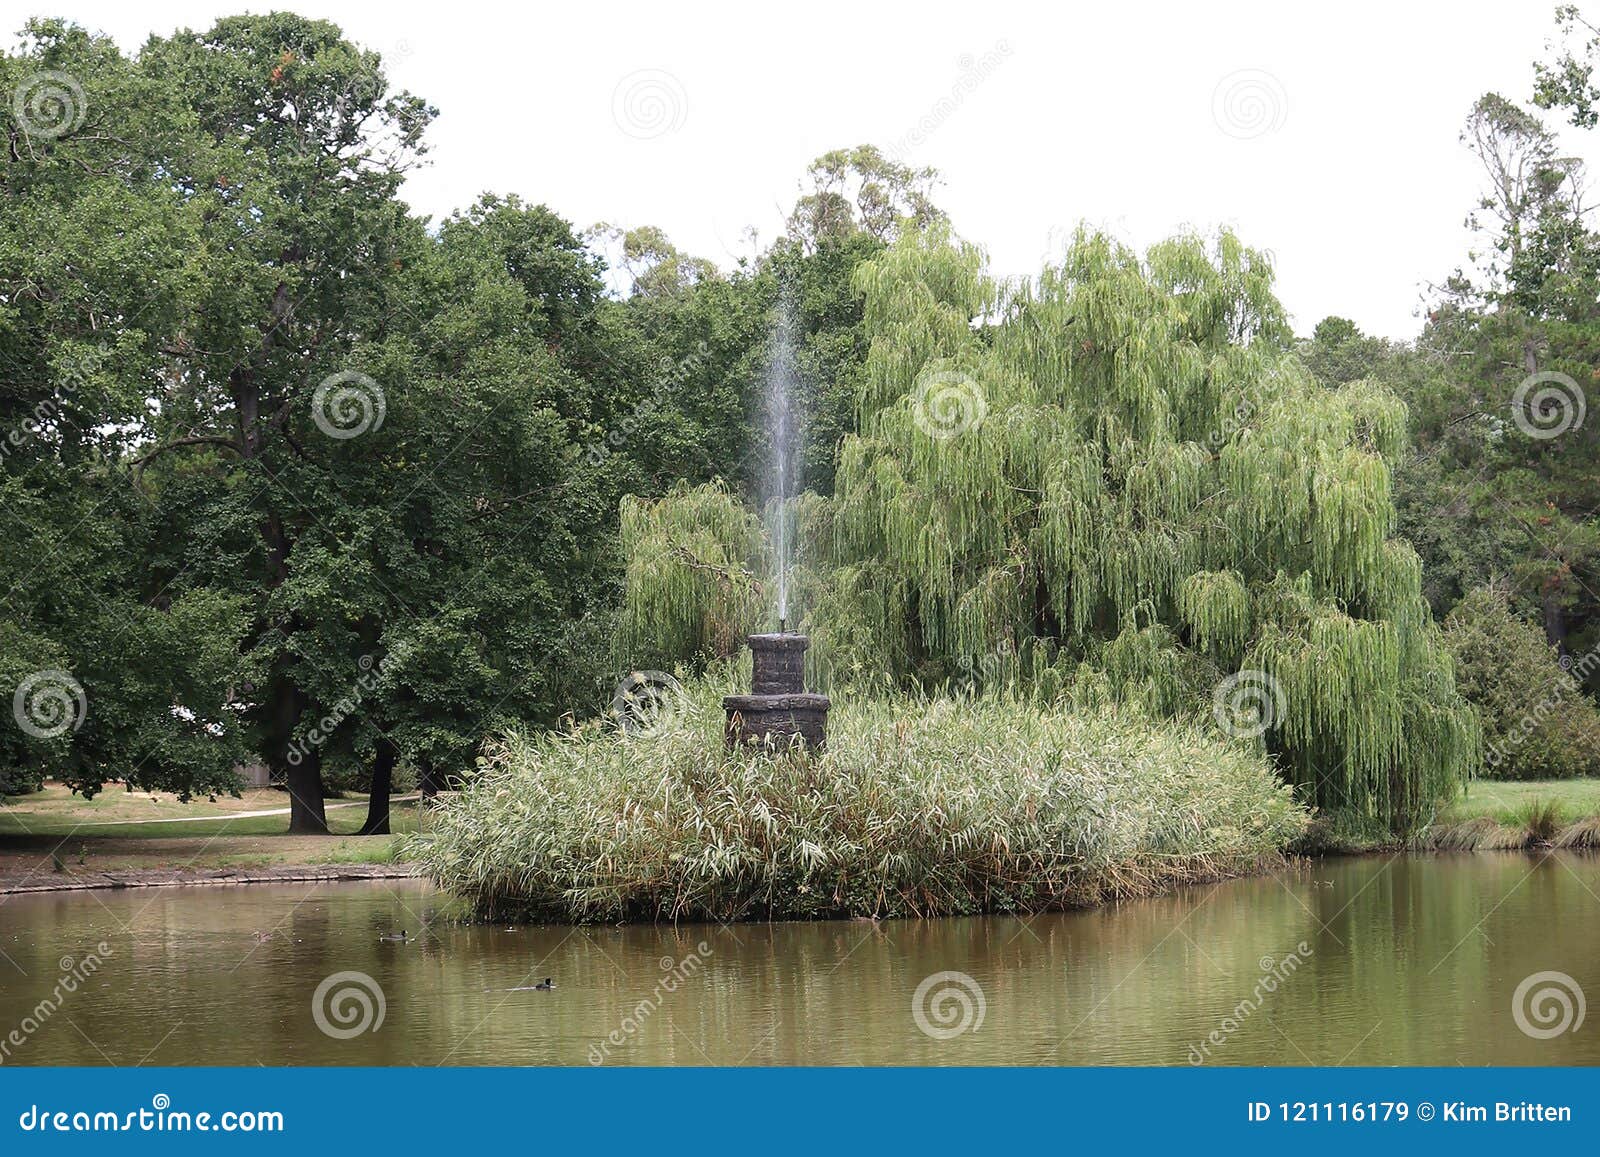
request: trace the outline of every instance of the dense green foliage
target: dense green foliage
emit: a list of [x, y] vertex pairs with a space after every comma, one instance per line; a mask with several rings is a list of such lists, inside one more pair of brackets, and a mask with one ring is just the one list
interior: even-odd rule
[[[1466, 676], [1462, 690], [1484, 715], [1492, 774], [1509, 726], [1569, 680], [1557, 659], [1578, 676], [1591, 696], [1600, 691], [1600, 673], [1588, 658], [1600, 643], [1600, 528], [1594, 496], [1600, 489], [1600, 435], [1589, 406], [1600, 348], [1600, 240], [1586, 214], [1584, 165], [1558, 142], [1539, 110], [1559, 111], [1579, 130], [1595, 127], [1593, 71], [1600, 52], [1596, 31], [1570, 6], [1557, 12], [1562, 41], [1551, 60], [1535, 65], [1534, 107], [1487, 93], [1469, 111], [1463, 141], [1482, 166], [1483, 194], [1470, 219], [1480, 242], [1468, 263], [1443, 280], [1420, 337], [1410, 344], [1368, 339], [1344, 319], [1327, 318], [1302, 348], [1303, 358], [1329, 388], [1362, 378], [1381, 382], [1407, 401], [1415, 447], [1394, 476], [1401, 530], [1423, 559], [1424, 590], [1436, 615], [1443, 617], [1459, 604], [1458, 640], [1494, 636], [1507, 648], [1507, 671], [1495, 677], [1488, 666]], [[1562, 711], [1567, 724], [1548, 719], [1538, 728], [1549, 740], [1498, 762], [1499, 774], [1534, 775], [1536, 764], [1567, 775], [1590, 765], [1572, 744], [1588, 729], [1585, 703], [1576, 701]], [[1531, 650], [1525, 632], [1506, 621], [1492, 631], [1485, 625], [1499, 617], [1474, 590], [1487, 585], [1505, 589], [1514, 615], [1539, 622], [1546, 647]]]
[[[1471, 219], [1482, 245], [1469, 264], [1444, 280], [1420, 338], [1411, 346], [1372, 341], [1335, 318], [1322, 323], [1306, 357], [1328, 385], [1362, 376], [1382, 380], [1408, 401], [1417, 451], [1398, 477], [1403, 529], [1425, 559], [1429, 598], [1441, 615], [1472, 589], [1489, 581], [1507, 581], [1516, 605], [1541, 620], [1550, 642], [1566, 654], [1600, 642], [1600, 609], [1592, 592], [1600, 587], [1600, 536], [1593, 499], [1600, 480], [1595, 423], [1587, 412], [1600, 336], [1600, 238], [1587, 226], [1583, 162], [1567, 154], [1537, 112], [1490, 92], [1471, 109], [1462, 139], [1481, 165], [1485, 191]], [[1595, 40], [1536, 67], [1538, 106], [1562, 109], [1580, 129], [1593, 126], [1587, 88]], [[1566, 30], [1583, 23], [1571, 9], [1557, 20]]]
[[[1404, 451], [1404, 406], [1389, 392], [1361, 383], [1323, 390], [1288, 351], [1266, 262], [1225, 233], [1213, 249], [1191, 236], [1156, 247], [1143, 259], [1101, 235], [1082, 234], [1063, 262], [1032, 283], [1003, 286], [986, 276], [981, 254], [938, 229], [907, 235], [859, 272], [871, 344], [858, 403], [859, 432], [842, 444], [834, 500], [801, 503], [811, 554], [807, 615], [822, 674], [843, 683], [889, 677], [939, 681], [975, 669], [1008, 682], [1103, 685], [1106, 694], [1162, 714], [1210, 707], [1213, 696], [1262, 695], [1268, 710], [1256, 729], [1310, 804], [1380, 817], [1399, 830], [1416, 825], [1473, 768], [1479, 746], [1474, 716], [1454, 692], [1450, 665], [1422, 597], [1417, 555], [1394, 537], [1390, 469]], [[698, 564], [629, 568], [629, 622], [674, 624], [715, 618], [709, 574], [749, 549], [724, 537], [710, 554], [699, 541], [717, 528], [656, 509], [647, 560], [677, 552]], [[716, 495], [699, 491], [671, 500], [740, 526]]]
[[[606, 291], [604, 263], [570, 225], [543, 207], [493, 195], [431, 229], [398, 200], [402, 176], [426, 154], [427, 102], [390, 88], [379, 56], [348, 43], [332, 25], [278, 12], [152, 39], [136, 57], [61, 21], [35, 22], [21, 51], [0, 59], [4, 91], [38, 96], [0, 107], [12, 146], [0, 172], [0, 406], [0, 593], [6, 600], [0, 659], [6, 694], [28, 686], [30, 702], [0, 738], [0, 787], [20, 791], [50, 773], [91, 794], [109, 779], [186, 794], [233, 790], [238, 764], [263, 761], [290, 784], [296, 830], [320, 830], [324, 789], [375, 788], [374, 831], [384, 824], [382, 794], [397, 772], [457, 772], [491, 732], [593, 711], [609, 698], [618, 585], [619, 500], [721, 475], [750, 489], [763, 449], [752, 433], [778, 283], [795, 286], [815, 483], [827, 487], [862, 346], [853, 268], [881, 248], [881, 217], [926, 181], [860, 149], [818, 164], [812, 230], [729, 275], [677, 253], [658, 229], [628, 234], [636, 292], [622, 300]], [[827, 200], [854, 180], [860, 209]]]
[[667, 723], [635, 737], [595, 722], [568, 732], [511, 735], [491, 747], [486, 764], [415, 849], [430, 873], [467, 897], [487, 918], [586, 921], [931, 916], [991, 911], [1033, 912], [1146, 894], [1159, 887], [1253, 869], [1304, 830], [1305, 815], [1259, 755], [1186, 726], [1162, 725], [1135, 714], [1088, 714], [1000, 699], [971, 702], [916, 698], [855, 700], [834, 710], [826, 755], [724, 752], [719, 695], [748, 680], [747, 672], [693, 686]]
[[1445, 640], [1455, 660], [1458, 684], [1466, 697], [1480, 708], [1485, 744], [1484, 774], [1497, 779], [1554, 779], [1600, 774], [1600, 709], [1580, 690], [1579, 673], [1559, 665], [1542, 629], [1513, 615], [1503, 592], [1479, 588], [1462, 600], [1445, 621]]
[[280, 14], [225, 19], [209, 32], [154, 39], [131, 61], [105, 42], [54, 22], [35, 25], [31, 50], [6, 60], [6, 79], [21, 87], [40, 67], [88, 80], [82, 125], [42, 126], [15, 106], [0, 233], [6, 362], [14, 367], [6, 421], [43, 406], [53, 418], [4, 467], [14, 505], [39, 516], [16, 527], [12, 607], [21, 625], [15, 667], [52, 650], [82, 690], [80, 727], [30, 753], [87, 793], [109, 778], [185, 792], [231, 788], [235, 763], [259, 757], [288, 777], [297, 830], [321, 829], [323, 787], [360, 780], [369, 761], [462, 764], [490, 726], [554, 713], [553, 674], [543, 660], [606, 587], [592, 578], [610, 557], [603, 531], [616, 500], [569, 469], [578, 435], [606, 417], [615, 386], [636, 376], [605, 330], [599, 270], [567, 225], [544, 210], [490, 199], [429, 236], [396, 199], [433, 110], [409, 94], [390, 92], [377, 56], [350, 46], [330, 24]]
[[[816, 158], [779, 239], [727, 271], [679, 249], [655, 226], [576, 228], [540, 204], [492, 194], [437, 223], [417, 218], [399, 197], [406, 172], [425, 162], [432, 107], [390, 86], [381, 59], [324, 22], [276, 12], [152, 38], [136, 55], [62, 21], [35, 21], [0, 70], [0, 314], [0, 689], [17, 703], [0, 730], [0, 793], [58, 776], [87, 794], [114, 780], [188, 796], [234, 789], [238, 765], [263, 761], [291, 787], [295, 830], [321, 830], [324, 791], [373, 788], [372, 830], [381, 830], [388, 785], [466, 769], [486, 735], [596, 714], [626, 670], [729, 655], [747, 628], [772, 625], [763, 384], [777, 359], [774, 314], [791, 305], [790, 389], [803, 424], [791, 476], [801, 540], [794, 596], [814, 636], [815, 680], [856, 689], [1006, 686], [1043, 704], [1135, 704], [1152, 715], [1215, 718], [1257, 695], [1260, 743], [1306, 802], [1409, 828], [1474, 764], [1479, 739], [1431, 620], [1493, 582], [1569, 662], [1600, 644], [1596, 424], [1581, 420], [1600, 340], [1600, 245], [1582, 210], [1583, 169], [1557, 147], [1542, 112], [1594, 127], [1596, 36], [1564, 11], [1565, 45], [1535, 73], [1535, 109], [1489, 93], [1471, 108], [1464, 140], [1484, 166], [1479, 252], [1445, 281], [1416, 343], [1382, 342], [1333, 317], [1292, 341], [1264, 259], [1231, 236], [1178, 238], [1141, 255], [1091, 232], [1030, 283], [1000, 283], [932, 201], [935, 177], [864, 144]], [[1474, 604], [1453, 622], [1453, 639], [1518, 639], [1518, 688], [1481, 678], [1469, 646], [1463, 690], [1496, 735], [1517, 696], [1535, 702], [1549, 682], [1524, 636]], [[1549, 767], [1583, 762], [1553, 739]]]

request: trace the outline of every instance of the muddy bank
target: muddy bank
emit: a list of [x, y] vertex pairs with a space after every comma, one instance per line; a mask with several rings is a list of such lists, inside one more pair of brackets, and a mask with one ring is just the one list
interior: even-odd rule
[[99, 889], [116, 889], [171, 886], [252, 884], [257, 883], [326, 882], [408, 878], [418, 874], [415, 866], [403, 863], [369, 864], [368, 863], [198, 869], [130, 869], [109, 871], [65, 870], [58, 872], [48, 869], [25, 873], [8, 872], [0, 866], [0, 895]]

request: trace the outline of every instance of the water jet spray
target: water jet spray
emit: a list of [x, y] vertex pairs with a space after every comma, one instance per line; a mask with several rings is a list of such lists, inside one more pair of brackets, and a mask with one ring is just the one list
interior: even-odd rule
[[771, 438], [767, 501], [777, 596], [777, 633], [749, 635], [753, 666], [752, 695], [725, 697], [727, 745], [785, 746], [796, 740], [819, 751], [825, 743], [826, 717], [831, 705], [828, 697], [804, 691], [804, 654], [810, 642], [807, 636], [789, 632], [788, 586], [793, 547], [791, 498], [799, 479], [796, 459], [797, 427], [790, 388], [794, 375], [794, 308], [792, 288], [785, 284], [780, 290], [767, 376], [766, 411]]

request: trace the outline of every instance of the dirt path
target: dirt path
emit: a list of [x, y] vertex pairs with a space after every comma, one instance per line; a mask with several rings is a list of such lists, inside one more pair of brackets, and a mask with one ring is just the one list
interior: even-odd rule
[[[84, 828], [103, 826], [121, 826], [223, 821], [290, 814], [291, 809], [286, 806], [281, 808], [234, 812], [210, 815], [167, 817], [131, 820], [121, 819], [79, 822], [76, 826]], [[328, 803], [324, 805], [326, 811], [340, 808], [367, 807], [366, 801]], [[419, 794], [393, 797], [391, 804], [413, 802], [421, 798]]]

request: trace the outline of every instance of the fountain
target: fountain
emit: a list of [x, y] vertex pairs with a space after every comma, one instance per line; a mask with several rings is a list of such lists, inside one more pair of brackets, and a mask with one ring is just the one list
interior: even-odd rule
[[805, 689], [805, 648], [812, 644], [804, 635], [777, 634], [773, 635], [750, 635], [750, 658], [754, 659], [755, 672], [750, 695], [729, 695], [722, 699], [723, 711], [728, 712], [728, 746], [788, 747], [797, 735], [805, 746], [819, 752], [827, 743], [827, 710], [832, 705], [826, 695], [813, 695]]
[[821, 750], [825, 742], [826, 716], [831, 704], [826, 696], [804, 691], [804, 654], [810, 642], [807, 636], [788, 632], [788, 592], [793, 546], [791, 498], [797, 482], [796, 423], [789, 387], [794, 373], [794, 297], [789, 285], [781, 289], [767, 379], [767, 418], [772, 435], [770, 472], [766, 508], [770, 514], [779, 632], [747, 636], [753, 659], [753, 694], [725, 697], [727, 745], [787, 746], [797, 735], [810, 749]]
[[727, 713], [726, 737], [727, 745], [787, 746], [796, 735], [807, 746], [819, 752], [825, 745], [826, 717], [832, 703], [826, 695], [805, 692], [803, 680], [804, 653], [809, 644], [808, 636], [790, 633], [768, 633], [748, 636], [753, 658], [753, 694], [726, 696], [722, 702]]

